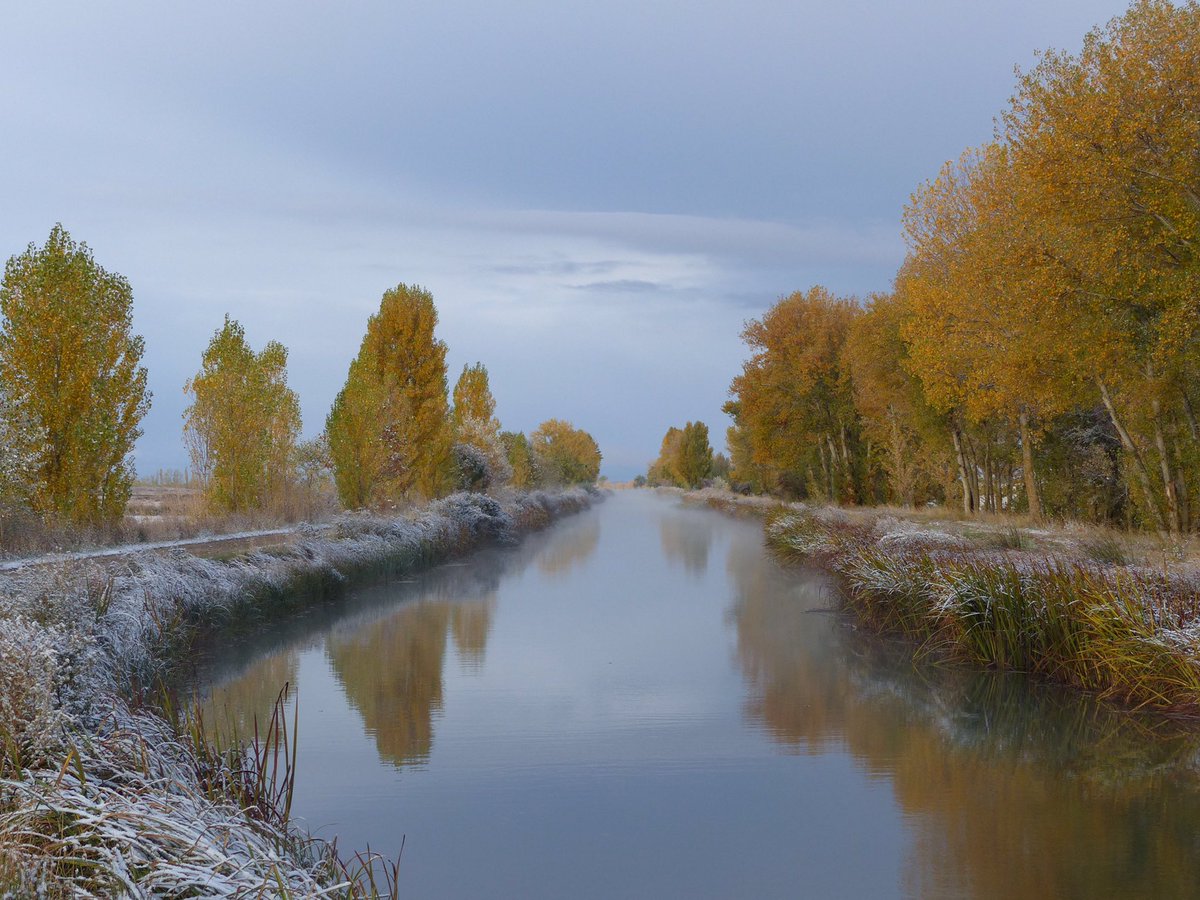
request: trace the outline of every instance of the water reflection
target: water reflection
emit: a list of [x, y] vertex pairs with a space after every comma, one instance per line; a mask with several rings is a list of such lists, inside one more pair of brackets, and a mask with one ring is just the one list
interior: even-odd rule
[[336, 676], [352, 706], [358, 711], [368, 732], [373, 735], [381, 758], [397, 765], [426, 760], [432, 745], [433, 715], [442, 705], [442, 670], [450, 610], [444, 603], [422, 603], [410, 605], [372, 626], [332, 635], [327, 642], [326, 651]]
[[660, 518], [659, 526], [661, 547], [666, 558], [674, 564], [679, 564], [691, 575], [698, 577], [704, 575], [707, 569], [709, 552], [713, 539], [713, 524], [708, 511], [678, 510]]
[[488, 637], [491, 629], [495, 608], [495, 599], [494, 594], [483, 600], [466, 603], [455, 603], [451, 609], [451, 629], [455, 645], [462, 667], [468, 671], [478, 671], [482, 669]]
[[601, 532], [599, 518], [590, 517], [585, 520], [571, 523], [571, 527], [559, 529], [552, 532], [547, 543], [541, 548], [537, 558], [538, 570], [546, 575], [564, 577], [587, 561], [595, 552], [599, 542]]
[[421, 600], [404, 603], [371, 621], [369, 617], [352, 620], [332, 630], [325, 641], [325, 653], [350, 705], [360, 714], [365, 730], [373, 736], [381, 759], [397, 766], [427, 761], [433, 744], [434, 721], [443, 706], [445, 652], [451, 634], [468, 670], [482, 667], [501, 568], [454, 564], [440, 568], [421, 580]]
[[869, 773], [889, 778], [898, 802], [910, 820], [914, 843], [904, 874], [906, 889], [916, 896], [1029, 897], [1194, 895], [1200, 864], [1200, 795], [1195, 788], [1200, 741], [1195, 729], [1159, 719], [1144, 719], [1064, 692], [1033, 685], [1020, 676], [970, 672], [914, 663], [909, 648], [859, 633], [833, 615], [821, 612], [829, 586], [816, 576], [792, 593], [769, 589], [770, 574], [750, 547], [732, 545], [727, 567], [737, 590], [732, 615], [736, 628], [738, 658], [749, 687], [748, 715], [790, 751], [816, 753], [844, 746]]
[[538, 571], [554, 577], [565, 576], [594, 554], [600, 538], [600, 523], [591, 517], [528, 539], [520, 547], [477, 554], [471, 561], [451, 563], [413, 577], [357, 591], [346, 600], [314, 608], [305, 615], [276, 624], [261, 637], [239, 644], [202, 649], [201, 656], [212, 657], [213, 666], [196, 675], [196, 681], [210, 685], [202, 704], [205, 717], [227, 734], [252, 735], [256, 717], [260, 724], [269, 719], [277, 696], [285, 684], [297, 685], [297, 656], [318, 641], [345, 696], [376, 743], [381, 760], [397, 766], [426, 762], [432, 749], [435, 723], [443, 704], [446, 650], [450, 639], [464, 673], [482, 672], [496, 608], [495, 592], [502, 579], [518, 576], [536, 559]]
[[209, 723], [226, 734], [242, 739], [249, 739], [271, 720], [277, 699], [286, 685], [294, 686], [297, 680], [298, 652], [294, 649], [286, 649], [257, 658], [241, 669], [237, 677], [229, 680], [203, 700], [200, 709], [204, 722]]

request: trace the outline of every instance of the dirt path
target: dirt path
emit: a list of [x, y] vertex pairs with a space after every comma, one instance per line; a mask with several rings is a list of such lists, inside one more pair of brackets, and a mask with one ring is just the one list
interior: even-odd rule
[[47, 565], [73, 561], [125, 556], [150, 551], [183, 548], [199, 556], [215, 556], [239, 553], [254, 549], [284, 545], [291, 542], [300, 529], [300, 525], [285, 528], [247, 531], [224, 535], [210, 535], [166, 541], [138, 543], [80, 551], [61, 553], [53, 553], [0, 562], [0, 572], [14, 571], [29, 566]]

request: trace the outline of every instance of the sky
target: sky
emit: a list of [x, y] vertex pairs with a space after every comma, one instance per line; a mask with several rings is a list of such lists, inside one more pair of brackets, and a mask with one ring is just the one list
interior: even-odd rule
[[44, 242], [56, 221], [92, 248], [98, 263], [130, 280], [154, 400], [135, 454], [140, 474], [187, 466], [181, 435], [185, 383], [226, 312], [241, 322], [253, 347], [278, 339], [289, 349], [289, 381], [300, 395], [306, 437], [318, 434], [383, 291], [399, 283], [420, 284], [435, 296], [452, 384], [466, 363], [485, 363], [505, 429], [531, 431], [545, 418], [565, 418], [595, 435], [604, 455], [603, 474], [622, 480], [646, 469], [669, 426], [702, 419], [720, 450], [729, 421], [720, 408], [748, 353], [739, 332], [783, 296], [816, 284], [857, 297], [888, 289], [904, 253], [900, 214], [913, 189], [966, 148], [988, 140], [1015, 83], [1014, 66], [1032, 66], [1039, 48], [1078, 49], [1087, 30], [1123, 12], [1125, 4], [1106, 0], [879, 2], [645, 0], [605, 2], [228, 2], [198, 4], [104, 2], [6, 4], [0, 39], [0, 258]]

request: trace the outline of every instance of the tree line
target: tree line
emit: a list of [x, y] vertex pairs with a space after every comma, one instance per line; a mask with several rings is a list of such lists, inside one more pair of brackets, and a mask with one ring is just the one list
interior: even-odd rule
[[962, 155], [914, 193], [902, 216], [908, 252], [891, 290], [860, 301], [816, 287], [784, 298], [742, 332], [752, 354], [730, 387], [728, 441], [735, 481], [749, 488], [839, 503], [880, 504], [960, 503], [965, 512], [1004, 511], [1128, 524], [1174, 534], [1197, 530], [1200, 511], [1200, 5], [1139, 0], [1122, 16], [1088, 34], [1079, 53], [1045, 52], [1032, 70], [1019, 75], [1014, 96], [997, 120], [995, 139]]
[[[548, 419], [529, 435], [502, 431], [484, 364], [465, 366], [450, 397], [443, 342], [436, 338], [437, 312], [430, 292], [403, 284], [385, 292], [319, 437], [302, 442], [299, 397], [287, 383], [287, 348], [273, 340], [254, 352], [240, 323], [227, 315], [202, 354], [200, 369], [183, 387], [191, 401], [184, 414], [183, 440], [208, 510], [220, 514], [281, 509], [287, 496], [331, 480], [345, 508], [387, 508], [456, 491], [587, 483], [597, 479], [602, 453], [592, 436], [561, 419]], [[152, 401], [142, 357], [145, 341], [132, 328], [132, 290], [128, 280], [97, 265], [90, 249], [56, 224], [46, 243], [9, 258], [0, 287], [0, 521], [20, 512], [68, 526], [105, 526], [122, 518], [136, 477], [131, 454]]]
[[725, 479], [729, 473], [729, 460], [722, 454], [713, 452], [709, 439], [709, 431], [705, 422], [686, 422], [683, 428], [670, 426], [662, 441], [659, 456], [650, 465], [646, 475], [635, 478], [635, 485], [670, 486], [692, 489], [701, 487], [716, 479]]

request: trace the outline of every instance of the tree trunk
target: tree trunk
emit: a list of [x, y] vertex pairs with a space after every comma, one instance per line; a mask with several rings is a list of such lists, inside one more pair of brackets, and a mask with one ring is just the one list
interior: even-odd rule
[[984, 452], [985, 500], [985, 508], [992, 513], [996, 512], [995, 491], [994, 462], [992, 454], [992, 444], [990, 440], [985, 444]]
[[973, 506], [973, 512], [980, 512], [982, 507], [980, 495], [978, 456], [974, 443], [968, 433], [963, 433], [965, 456], [968, 466], [968, 476], [971, 486]]
[[1155, 396], [1151, 401], [1155, 445], [1158, 452], [1160, 464], [1160, 470], [1167, 502], [1170, 529], [1174, 533], [1179, 533], [1181, 529], [1181, 522], [1179, 501], [1176, 490], [1176, 482], [1172, 468], [1172, 462], [1166, 444], [1162, 427], [1161, 408], [1161, 401]]
[[898, 419], [893, 411], [889, 411], [889, 429], [891, 465], [891, 469], [889, 473], [893, 497], [901, 503], [910, 506], [915, 505], [915, 499], [909, 486], [910, 479], [906, 478], [905, 467], [903, 437]]
[[1100, 392], [1102, 400], [1117, 431], [1122, 444], [1134, 461], [1135, 474], [1145, 497], [1148, 508], [1154, 518], [1155, 528], [1161, 536], [1166, 537], [1168, 533], [1167, 522], [1158, 499], [1154, 494], [1148, 469], [1142, 455], [1121, 421], [1107, 388], [1101, 377], [1097, 376], [1095, 380]]
[[1176, 460], [1176, 490], [1179, 504], [1180, 516], [1180, 529], [1182, 533], [1189, 533], [1192, 526], [1190, 504], [1186, 480], [1183, 474], [1181, 462], [1184, 458], [1177, 438], [1174, 445]]
[[1030, 517], [1036, 521], [1042, 521], [1042, 508], [1034, 471], [1034, 465], [1032, 445], [1028, 425], [1028, 410], [1022, 406], [1019, 413], [1020, 440], [1022, 447], [1022, 462], [1024, 483]]
[[841, 465], [843, 482], [842, 489], [846, 502], [856, 504], [858, 499], [855, 487], [846, 438], [846, 427], [843, 422], [840, 426], [840, 438]]
[[1187, 391], [1181, 388], [1180, 390], [1183, 400], [1183, 406], [1188, 423], [1191, 436], [1193, 442], [1200, 441], [1200, 426], [1198, 426], [1196, 413]]
[[974, 512], [974, 498], [972, 493], [970, 480], [968, 476], [966, 460], [959, 428], [955, 426], [951, 431], [958, 469], [963, 491], [963, 512], [969, 515]]
[[827, 492], [826, 498], [829, 502], [833, 502], [833, 479], [832, 468], [829, 461], [826, 456], [826, 448], [824, 444], [818, 442], [819, 455], [823, 474], [825, 477], [825, 485]]

